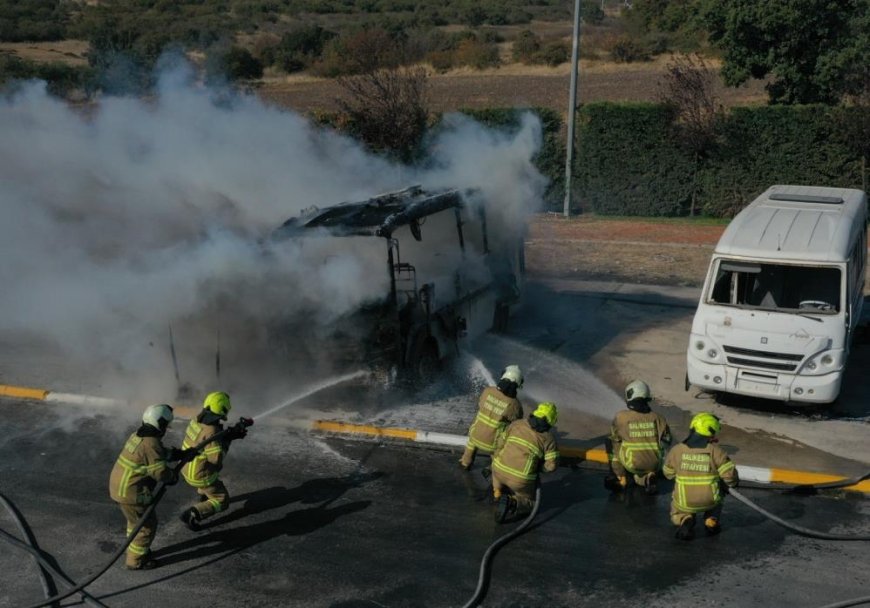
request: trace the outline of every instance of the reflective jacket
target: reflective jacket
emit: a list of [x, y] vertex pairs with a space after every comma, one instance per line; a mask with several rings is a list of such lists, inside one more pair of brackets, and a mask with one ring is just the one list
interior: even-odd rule
[[667, 479], [675, 479], [675, 483], [672, 498], [674, 504], [680, 511], [691, 513], [709, 510], [721, 502], [720, 480], [732, 488], [738, 484], [737, 468], [721, 447], [714, 443], [709, 443], [704, 447], [693, 448], [681, 442], [669, 451], [662, 471]]
[[[218, 479], [226, 452], [225, 443], [219, 440], [207, 444], [199, 454], [182, 468], [182, 475], [188, 484], [197, 488], [211, 486]], [[205, 424], [193, 418], [186, 429], [182, 447], [184, 449], [195, 447], [223, 429], [221, 424]]]
[[138, 432], [132, 434], [126, 442], [111, 472], [109, 486], [111, 498], [118, 503], [146, 505], [152, 501], [152, 491], [158, 482], [169, 482], [174, 476], [167, 463], [166, 452], [158, 436], [139, 436]]
[[652, 411], [642, 412], [631, 410], [623, 410], [616, 414], [612, 424], [610, 438], [613, 446], [612, 461], [621, 465], [629, 472], [635, 474], [644, 474], [656, 471], [662, 466], [664, 444], [671, 444], [671, 433], [664, 417]]
[[540, 468], [547, 472], [555, 471], [558, 464], [559, 453], [555, 438], [549, 430], [545, 432], [539, 432], [533, 429], [527, 419], [515, 421], [509, 425], [499, 440], [499, 444], [493, 459], [492, 466], [502, 474], [520, 483], [532, 482], [537, 478]]
[[506, 396], [494, 387], [488, 387], [482, 392], [479, 402], [477, 415], [469, 429], [469, 445], [491, 452], [495, 450], [496, 439], [510, 423], [523, 417], [523, 409], [518, 399]]

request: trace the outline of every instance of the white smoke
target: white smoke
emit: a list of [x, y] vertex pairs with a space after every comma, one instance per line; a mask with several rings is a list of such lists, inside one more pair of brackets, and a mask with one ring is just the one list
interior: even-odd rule
[[[366, 245], [291, 243], [274, 246], [265, 241], [272, 230], [305, 208], [355, 200], [418, 183], [427, 188], [477, 187], [499, 207], [493, 226], [515, 230], [538, 202], [545, 183], [531, 162], [540, 145], [540, 124], [529, 115], [513, 133], [498, 133], [457, 117], [431, 145], [433, 151], [425, 170], [411, 169], [370, 154], [354, 141], [319, 128], [294, 113], [269, 107], [251, 97], [239, 97], [193, 85], [190, 71], [183, 68], [163, 75], [153, 99], [105, 98], [95, 108], [75, 109], [47, 95], [43, 83], [28, 83], [0, 103], [0, 201], [0, 337], [24, 333], [47, 341], [98, 376], [124, 375], [128, 392], [167, 391], [175, 383], [167, 346], [168, 327], [172, 325], [182, 366], [191, 374], [208, 375], [217, 341], [228, 347], [229, 335], [216, 335], [223, 326], [248, 327], [252, 344], [266, 342], [268, 323], [287, 315], [305, 314], [312, 325], [324, 324], [385, 293], [384, 244], [369, 238]], [[185, 335], [205, 317], [214, 331], [208, 341], [185, 342]], [[241, 365], [227, 349], [222, 363]]]

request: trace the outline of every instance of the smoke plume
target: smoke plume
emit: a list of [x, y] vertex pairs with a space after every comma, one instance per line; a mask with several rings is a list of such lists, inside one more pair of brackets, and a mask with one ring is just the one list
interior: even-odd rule
[[544, 181], [531, 162], [540, 144], [540, 125], [530, 115], [510, 134], [489, 130], [463, 117], [454, 117], [430, 146], [432, 154], [421, 170], [392, 163], [368, 153], [354, 141], [313, 125], [294, 113], [269, 107], [256, 99], [198, 87], [183, 68], [163, 75], [153, 99], [105, 98], [93, 110], [76, 110], [46, 94], [43, 82], [27, 83], [0, 103], [0, 199], [3, 209], [0, 229], [0, 340], [11, 349], [16, 339], [41, 340], [117, 395], [154, 401], [171, 399], [176, 387], [168, 337], [171, 325], [181, 375], [204, 387], [215, 379], [219, 344], [223, 370], [241, 391], [268, 372], [306, 377], [308, 370], [258, 366], [254, 350], [269, 345], [268, 327], [281, 318], [301, 314], [309, 326], [325, 326], [360, 305], [382, 297], [387, 287], [383, 243], [371, 238], [363, 244], [324, 239], [320, 244], [272, 243], [267, 238], [276, 227], [305, 208], [355, 200], [420, 183], [426, 188], [475, 187], [498, 205], [494, 225], [515, 230], [540, 199]]

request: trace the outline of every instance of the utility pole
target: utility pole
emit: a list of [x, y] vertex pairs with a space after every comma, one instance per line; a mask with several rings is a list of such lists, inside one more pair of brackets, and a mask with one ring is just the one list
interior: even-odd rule
[[570, 216], [572, 172], [574, 141], [575, 113], [576, 109], [578, 64], [580, 33], [580, 0], [575, 0], [574, 13], [573, 38], [568, 116], [568, 127], [567, 140], [565, 193], [563, 214], [566, 218]]

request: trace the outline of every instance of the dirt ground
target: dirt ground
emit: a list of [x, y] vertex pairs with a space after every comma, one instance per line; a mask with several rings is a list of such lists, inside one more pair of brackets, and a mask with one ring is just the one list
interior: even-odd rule
[[[694, 287], [702, 286], [707, 271], [711, 254], [726, 226], [725, 221], [702, 219], [673, 219], [613, 218], [585, 215], [567, 219], [552, 213], [535, 215], [530, 221], [525, 249], [527, 273], [533, 278], [561, 278]], [[870, 295], [870, 266], [868, 266], [865, 295]]]
[[[459, 69], [443, 74], [433, 74], [429, 81], [430, 110], [434, 112], [454, 111], [461, 108], [514, 107], [538, 106], [551, 108], [566, 114], [571, 66], [566, 64], [553, 68], [509, 64], [496, 69], [481, 70]], [[659, 87], [668, 59], [660, 58], [653, 62], [624, 64], [595, 61], [582, 61], [579, 69], [578, 96], [581, 103], [596, 101], [657, 101]], [[266, 80], [257, 88], [261, 97], [270, 103], [304, 112], [337, 110], [342, 90], [335, 81], [304, 76], [288, 76]], [[766, 98], [763, 81], [753, 81], [738, 88], [729, 88], [717, 79], [716, 94], [722, 104], [728, 106], [765, 103]]]
[[551, 214], [539, 214], [530, 221], [526, 247], [526, 266], [530, 276], [541, 277], [615, 281], [648, 284], [698, 286], [703, 283], [712, 250], [725, 228], [725, 224], [712, 224], [702, 221], [674, 220], [612, 219], [590, 216], [583, 216], [567, 219]]

